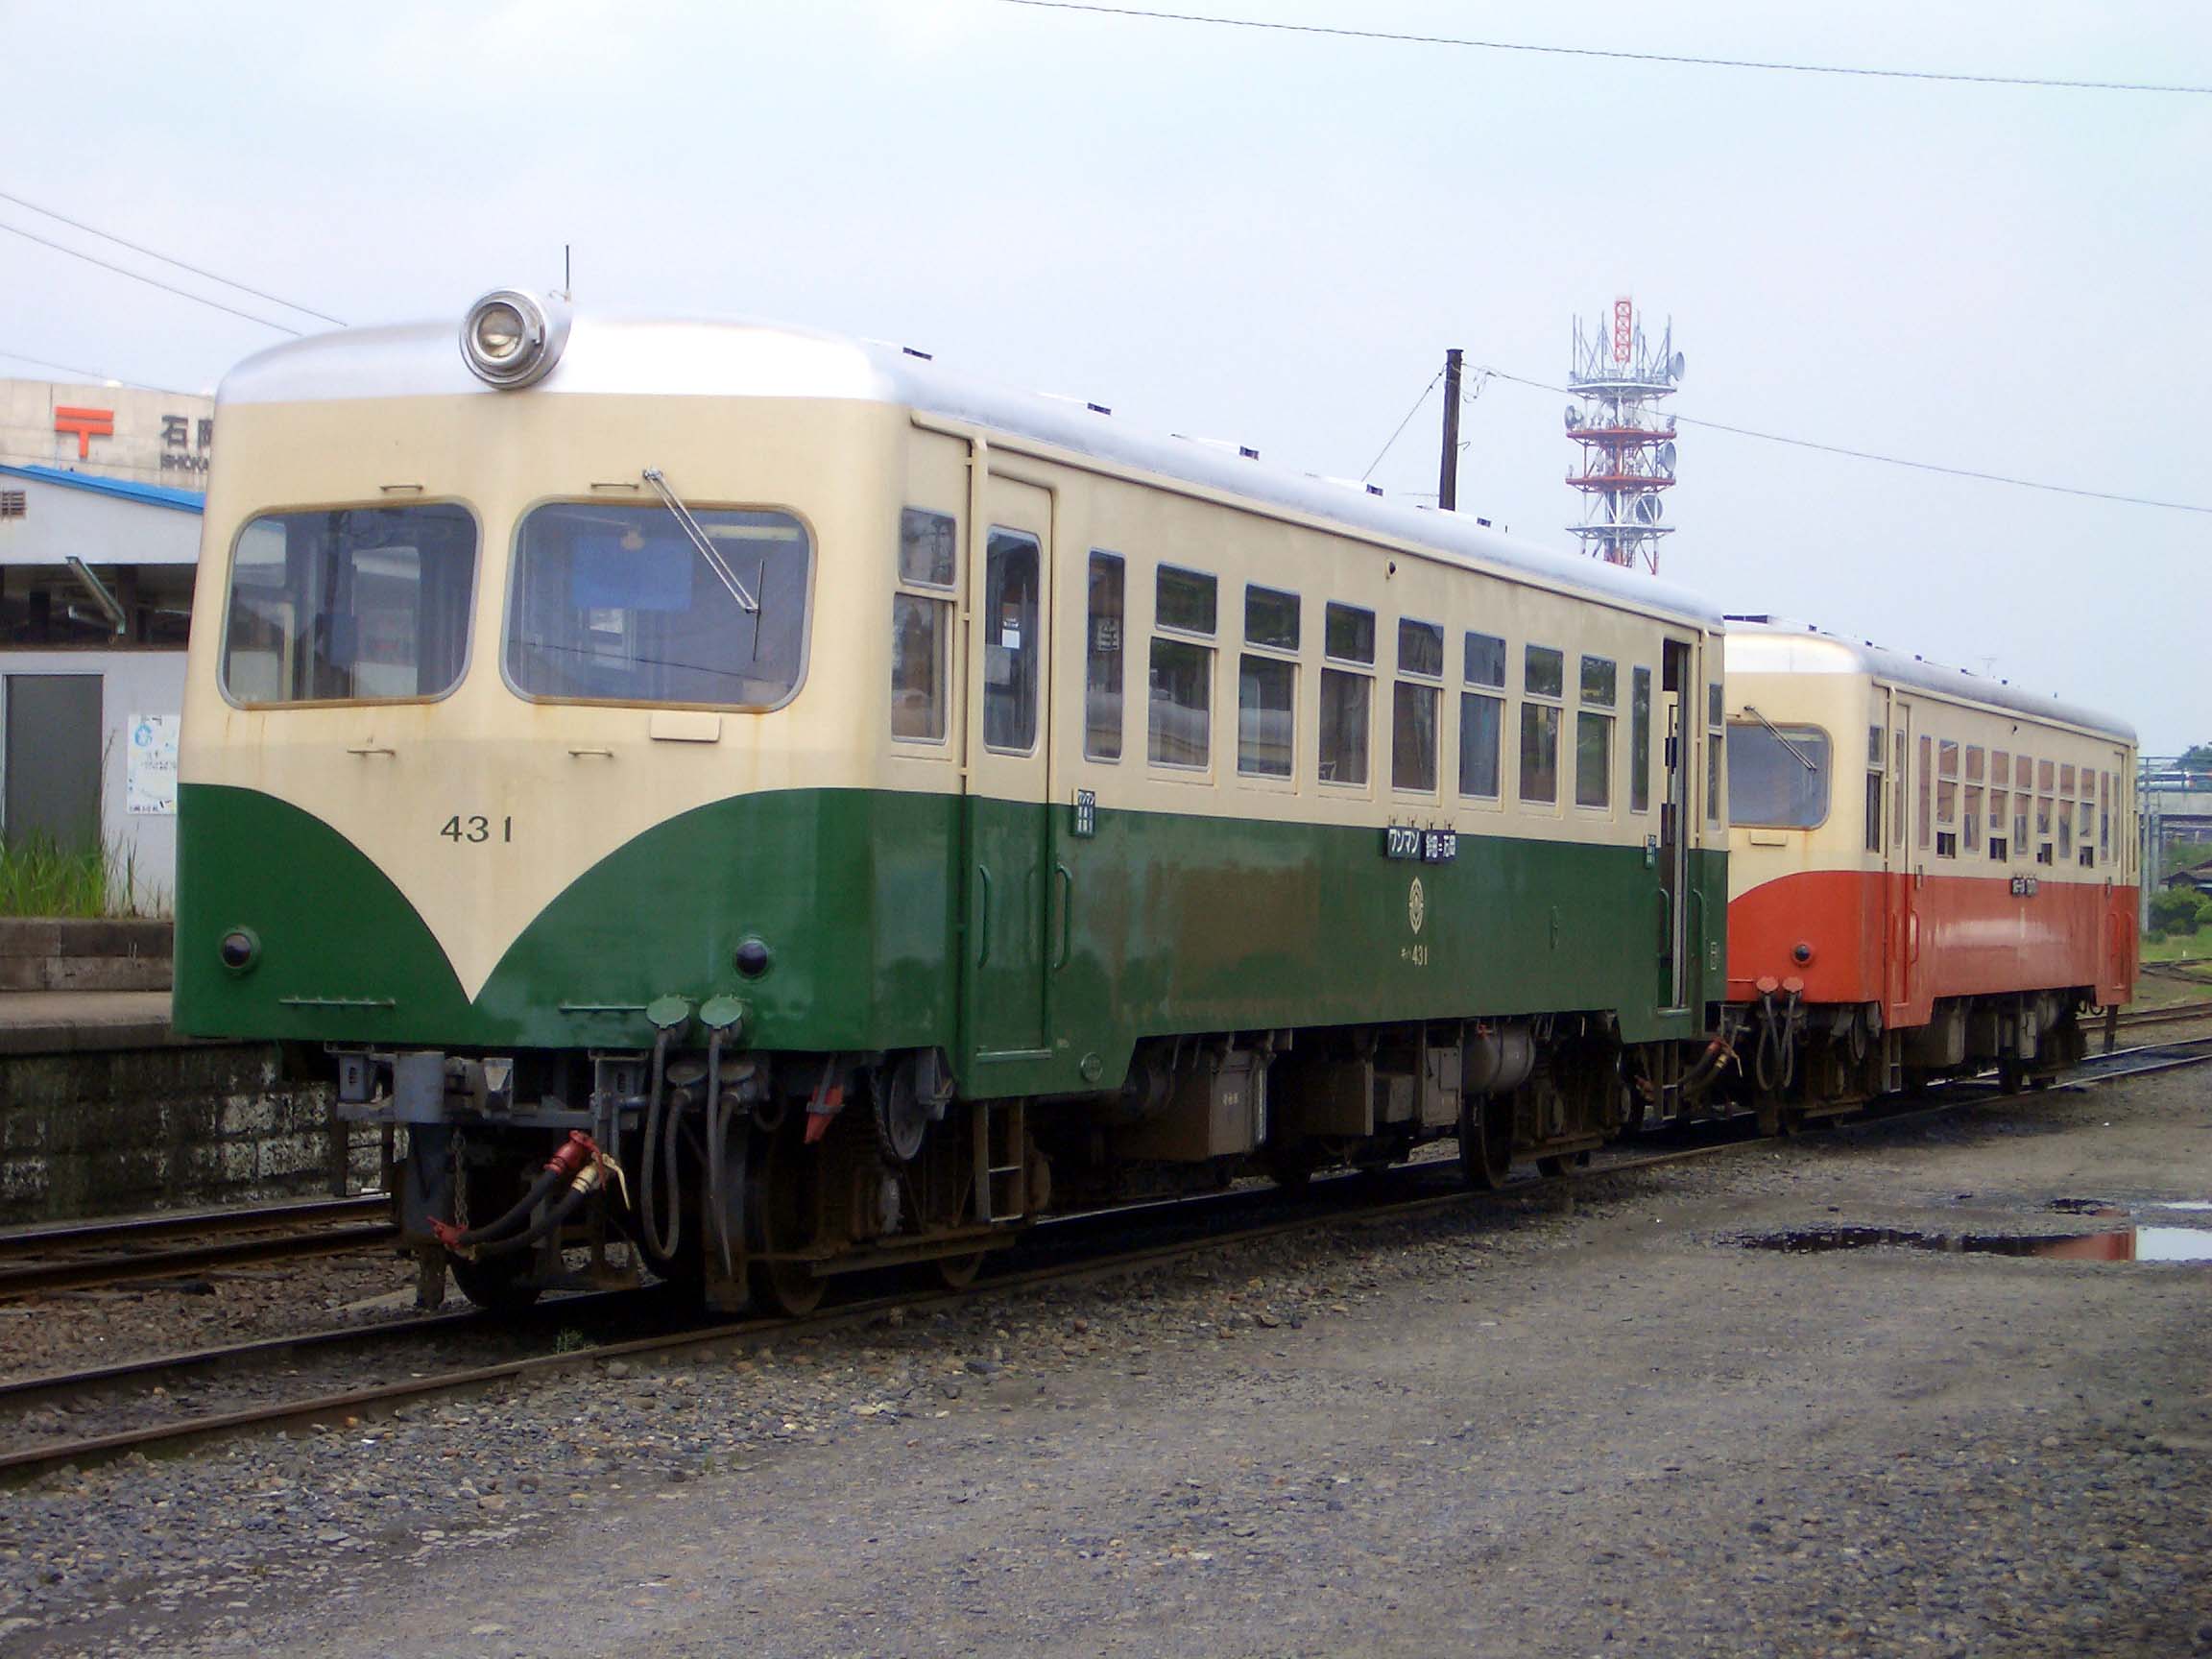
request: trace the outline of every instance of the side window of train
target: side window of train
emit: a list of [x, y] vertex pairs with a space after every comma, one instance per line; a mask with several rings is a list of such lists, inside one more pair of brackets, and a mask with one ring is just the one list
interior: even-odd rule
[[2047, 865], [2055, 863], [2053, 838], [2053, 795], [2056, 784], [2056, 762], [2053, 759], [2041, 758], [2036, 763], [2035, 824], [2035, 862]]
[[2074, 856], [2074, 831], [2077, 807], [2074, 798], [2076, 793], [2076, 767], [2069, 762], [2059, 765], [2056, 803], [2057, 833], [2057, 860], [2072, 863]]
[[1706, 789], [1706, 813], [1708, 824], [1717, 827], [1723, 823], [1723, 757], [1725, 746], [1724, 695], [1722, 683], [1717, 681], [1709, 683], [1707, 690]]
[[1038, 698], [1038, 608], [1040, 551], [1038, 540], [1025, 532], [994, 526], [988, 538], [984, 605], [984, 740], [987, 748], [1025, 753], [1035, 746]]
[[1363, 787], [1367, 783], [1372, 694], [1372, 669], [1375, 660], [1375, 614], [1371, 611], [1331, 602], [1325, 610], [1324, 656], [1329, 665], [1321, 670], [1317, 753], [1320, 781]]
[[1867, 770], [1864, 814], [1864, 850], [1878, 854], [1882, 849], [1884, 777], [1883, 768], [1886, 744], [1884, 728], [1878, 724], [1870, 727], [1866, 764]]
[[2012, 854], [2017, 857], [2029, 857], [2033, 850], [2031, 836], [2034, 762], [2028, 755], [2017, 755], [2014, 761], [2013, 783]]
[[1556, 648], [1531, 644], [1525, 648], [1523, 700], [1521, 711], [1519, 796], [1523, 802], [1554, 805], [1558, 798], [1558, 740], [1564, 680], [1564, 655]]
[[1460, 697], [1459, 764], [1458, 792], [1463, 796], [1495, 801], [1500, 796], [1501, 751], [1506, 671], [1506, 647], [1503, 638], [1477, 632], [1468, 632], [1463, 640], [1463, 680], [1468, 688]]
[[1915, 784], [1916, 811], [1916, 848], [1923, 852], [1931, 850], [1933, 835], [1933, 738], [1924, 733], [1919, 737], [1917, 747], [1917, 773]]
[[1155, 631], [1151, 640], [1148, 692], [1148, 758], [1153, 765], [1202, 770], [1210, 763], [1211, 693], [1217, 602], [1217, 579], [1212, 574], [1163, 565], [1156, 573]]
[[1991, 860], [2003, 862], [2008, 859], [2010, 848], [2009, 796], [2010, 757], [2008, 751], [1992, 751], [1989, 763], [1988, 855]]
[[1392, 788], [1433, 794], [1437, 786], [1438, 716], [1443, 673], [1444, 631], [1440, 625], [1402, 618], [1398, 629], [1397, 674], [1393, 686], [1392, 750]]
[[1579, 659], [1578, 696], [1575, 733], [1575, 804], [1579, 807], [1610, 810], [1611, 798], [1613, 738], [1617, 697], [1617, 665], [1611, 660], [1583, 654]]
[[1094, 549], [1089, 556], [1085, 666], [1085, 757], [1097, 761], [1118, 761], [1122, 755], [1125, 616], [1125, 564], [1119, 555]]
[[950, 595], [956, 573], [956, 525], [952, 516], [908, 507], [902, 512], [898, 588], [892, 596], [891, 732], [895, 739], [941, 744], [946, 736], [952, 604]]
[[2109, 861], [2111, 846], [2111, 816], [2112, 774], [2107, 770], [2099, 773], [2099, 856]]
[[1239, 661], [1238, 769], [1243, 775], [1286, 779], [1293, 776], [1297, 666], [1301, 631], [1301, 602], [1298, 594], [1248, 584], [1245, 590], [1244, 649]]
[[1647, 666], [1632, 668], [1632, 685], [1630, 713], [1630, 810], [1634, 813], [1647, 813], [1650, 805], [1650, 784], [1652, 672]]
[[1937, 742], [1936, 797], [1935, 850], [1937, 857], [1956, 858], [1959, 849], [1958, 819], [1960, 787], [1960, 747], [1957, 741], [1945, 739]]
[[1961, 851], [1967, 854], [1980, 854], [1983, 835], [1985, 753], [1982, 746], [1968, 745], [1964, 752], [1964, 775]]

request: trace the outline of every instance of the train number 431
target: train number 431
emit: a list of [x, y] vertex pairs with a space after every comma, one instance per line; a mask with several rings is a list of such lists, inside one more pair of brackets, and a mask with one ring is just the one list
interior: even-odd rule
[[[441, 835], [456, 843], [481, 844], [493, 839], [493, 826], [490, 819], [481, 815], [464, 817], [456, 815], [447, 820], [439, 831]], [[496, 838], [503, 843], [511, 843], [513, 839], [513, 821], [511, 816], [499, 820]]]

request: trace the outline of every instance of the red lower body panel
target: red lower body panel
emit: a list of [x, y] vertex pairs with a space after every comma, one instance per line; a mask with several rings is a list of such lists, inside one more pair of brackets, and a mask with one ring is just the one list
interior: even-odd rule
[[2016, 887], [2012, 876], [1919, 878], [1855, 871], [1797, 873], [1752, 889], [1731, 902], [1729, 916], [1729, 997], [1735, 1000], [1754, 999], [1764, 979], [1779, 986], [1799, 980], [1806, 1003], [1884, 1003], [1892, 1027], [1926, 1022], [1935, 999], [2082, 986], [2105, 1003], [2130, 996], [2137, 965], [2137, 891], [2118, 885], [2047, 881]]

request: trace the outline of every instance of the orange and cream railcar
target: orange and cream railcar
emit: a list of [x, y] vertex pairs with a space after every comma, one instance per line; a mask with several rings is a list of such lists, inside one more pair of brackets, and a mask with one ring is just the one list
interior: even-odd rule
[[1726, 640], [1727, 752], [1731, 818], [1727, 997], [1744, 1012], [1743, 1076], [1765, 1112], [1812, 1112], [1994, 1064], [2011, 1087], [2045, 1079], [2082, 1053], [2081, 1012], [2128, 998], [2137, 967], [2137, 839], [2134, 809], [2135, 736], [2126, 724], [1999, 683], [1795, 625], [1731, 617]]

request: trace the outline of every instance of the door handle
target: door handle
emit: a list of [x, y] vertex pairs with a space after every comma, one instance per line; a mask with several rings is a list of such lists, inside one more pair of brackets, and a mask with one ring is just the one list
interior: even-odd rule
[[992, 881], [988, 869], [977, 863], [975, 870], [978, 880], [978, 906], [976, 969], [980, 969], [988, 963], [990, 952], [990, 924], [992, 905]]
[[359, 757], [365, 757], [375, 755], [396, 756], [396, 750], [389, 746], [379, 745], [373, 742], [347, 746], [347, 753]]
[[1055, 863], [1054, 872], [1060, 885], [1060, 923], [1058, 951], [1051, 965], [1052, 971], [1058, 972], [1064, 969], [1069, 961], [1071, 946], [1071, 919], [1073, 889], [1073, 874], [1064, 863]]

